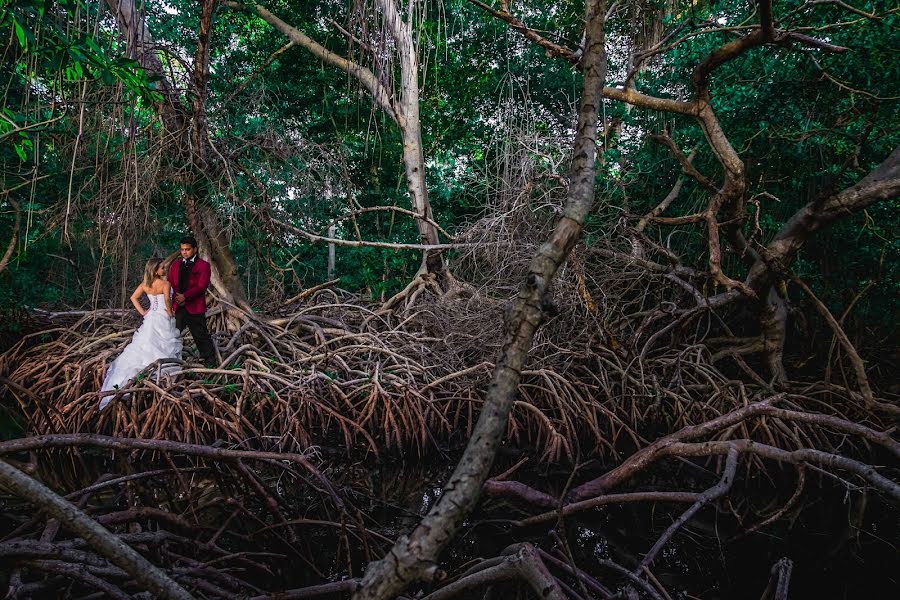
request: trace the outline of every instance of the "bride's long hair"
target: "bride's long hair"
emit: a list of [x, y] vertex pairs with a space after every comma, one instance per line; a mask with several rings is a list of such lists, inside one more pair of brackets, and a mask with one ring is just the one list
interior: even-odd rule
[[149, 288], [157, 277], [156, 272], [161, 264], [164, 262], [164, 259], [157, 257], [151, 257], [146, 263], [143, 276], [143, 284]]

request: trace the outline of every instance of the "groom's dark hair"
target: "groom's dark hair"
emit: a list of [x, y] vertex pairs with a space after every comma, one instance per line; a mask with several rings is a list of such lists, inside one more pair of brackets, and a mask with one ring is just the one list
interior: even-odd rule
[[193, 248], [197, 248], [198, 247], [196, 239], [192, 236], [186, 236], [181, 239], [180, 244], [187, 244], [193, 247]]

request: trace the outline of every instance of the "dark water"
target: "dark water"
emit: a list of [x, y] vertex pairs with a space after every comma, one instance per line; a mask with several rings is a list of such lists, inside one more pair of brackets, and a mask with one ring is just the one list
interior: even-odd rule
[[[776, 481], [756, 479], [736, 487], [726, 502], [704, 508], [675, 535], [656, 559], [651, 569], [673, 597], [715, 599], [759, 599], [765, 587], [773, 564], [783, 557], [793, 561], [790, 598], [900, 598], [900, 510], [874, 492], [851, 491], [829, 479], [812, 478], [793, 511], [756, 533], [741, 536], [744, 528], [759, 519], [736, 517], [750, 506], [763, 507], [778, 497], [782, 504], [794, 491], [794, 480], [782, 476]], [[621, 581], [597, 564], [599, 559], [612, 560], [631, 569], [636, 566], [645, 553], [687, 505], [633, 504], [598, 508], [568, 518], [563, 529], [577, 565], [614, 590]], [[524, 530], [485, 523], [466, 537], [459, 550], [460, 559], [473, 555], [491, 556], [508, 543], [527, 540], [549, 549], [554, 545], [547, 534], [554, 522]], [[474, 519], [527, 517], [529, 513], [511, 504], [487, 499]], [[562, 487], [569, 474], [561, 472], [533, 478], [545, 488]], [[678, 479], [678, 471], [667, 474], [666, 480]], [[656, 489], [679, 489], [675, 484]]]
[[[706, 506], [686, 524], [662, 550], [650, 569], [674, 598], [733, 599], [759, 600], [767, 584], [771, 568], [782, 557], [793, 561], [790, 598], [845, 599], [868, 598], [900, 598], [900, 510], [875, 492], [849, 488], [833, 480], [808, 473], [806, 487], [795, 507], [779, 520], [750, 535], [740, 534], [759, 517], [740, 517], [750, 508], [765, 509], [766, 515], [779, 508], [795, 491], [793, 472], [777, 472], [745, 478], [719, 506]], [[597, 563], [601, 560], [611, 560], [633, 569], [662, 533], [689, 506], [685, 504], [632, 504], [625, 506], [605, 506], [567, 518], [562, 529], [577, 565], [614, 591], [623, 581]], [[511, 526], [503, 521], [523, 519], [535, 513], [520, 505], [497, 499], [485, 499], [444, 559], [451, 565], [461, 565], [476, 557], [494, 557], [510, 544], [527, 540], [549, 551], [558, 545], [549, 532], [558, 525], [552, 521], [525, 529]], [[414, 512], [422, 512], [440, 493], [440, 484], [451, 471], [398, 463], [374, 469], [369, 474], [381, 499]], [[713, 481], [664, 463], [658, 470], [665, 472], [635, 483], [634, 489], [702, 489]], [[569, 472], [559, 469], [519, 472], [516, 477], [544, 490], [560, 492], [568, 480]], [[378, 515], [381, 522], [411, 526], [414, 518], [399, 519], [387, 509]], [[510, 465], [497, 465], [496, 473]]]
[[[793, 472], [775, 472], [741, 479], [725, 502], [704, 508], [678, 532], [657, 558], [651, 570], [674, 599], [759, 599], [766, 586], [772, 565], [781, 558], [793, 560], [790, 599], [900, 598], [900, 521], [897, 508], [874, 494], [811, 474], [797, 507], [775, 523], [752, 535], [739, 535], [756, 518], [740, 517], [755, 509], [767, 514], [781, 506], [794, 491]], [[631, 569], [687, 504], [607, 506], [569, 517], [560, 529], [553, 521], [526, 529], [512, 526], [508, 522], [535, 514], [519, 504], [486, 498], [444, 556], [444, 566], [449, 573], [478, 557], [494, 557], [510, 544], [527, 541], [551, 552], [558, 544], [549, 533], [553, 528], [567, 540], [576, 564], [612, 590], [621, 587], [623, 580], [597, 562], [609, 559]], [[403, 461], [395, 460], [354, 462], [322, 455], [322, 470], [360, 511], [368, 527], [391, 539], [408, 530], [441, 493], [441, 485], [452, 469], [448, 460]], [[361, 546], [350, 547], [349, 556], [333, 527], [297, 527], [298, 538], [291, 542], [258, 533], [262, 525], [275, 523], [262, 502], [252, 508], [260, 520], [237, 518], [221, 540], [231, 550], [276, 552], [284, 556], [268, 559], [272, 574], [247, 575], [266, 590], [287, 589], [360, 574], [367, 561]], [[93, 483], [101, 473], [126, 473], [166, 467], [166, 463], [145, 455], [121, 453], [113, 461], [103, 452], [83, 451], [77, 455], [62, 452], [40, 453], [38, 476], [62, 493]], [[245, 483], [214, 468], [188, 476], [199, 524], [214, 530], [232, 511], [223, 498], [252, 496]], [[333, 507], [306, 482], [286, 478], [266, 468], [256, 471], [280, 497], [286, 518], [335, 519]], [[633, 489], [702, 489], [713, 483], [714, 475], [661, 463], [652, 475], [633, 483]], [[173, 512], [189, 512], [187, 499], [175, 477], [157, 477], [141, 483], [138, 496], [143, 505], [164, 507]], [[560, 493], [570, 473], [559, 467], [522, 470], [515, 477], [543, 490]], [[11, 530], [27, 506], [0, 498], [0, 532]], [[94, 504], [110, 510], [124, 499], [112, 492], [96, 497]], [[502, 597], [512, 597], [520, 592], [509, 586]], [[494, 471], [499, 472], [514, 462], [507, 458]], [[577, 480], [582, 481], [596, 473], [586, 470]], [[384, 551], [376, 542], [372, 555]]]

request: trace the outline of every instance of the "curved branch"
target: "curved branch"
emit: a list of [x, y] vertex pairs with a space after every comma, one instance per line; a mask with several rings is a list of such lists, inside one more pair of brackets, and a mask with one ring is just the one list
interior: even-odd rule
[[230, 0], [226, 0], [224, 4], [232, 9], [255, 14], [286, 36], [297, 45], [302, 47], [324, 62], [342, 70], [356, 79], [370, 92], [377, 105], [383, 110], [397, 123], [399, 115], [395, 108], [391, 94], [386, 89], [371, 70], [329, 50], [296, 28], [288, 24], [277, 16], [259, 4], [248, 5]]
[[462, 577], [426, 596], [422, 600], [448, 600], [467, 590], [494, 582], [517, 578], [521, 578], [528, 582], [539, 597], [551, 600], [565, 600], [565, 596], [556, 580], [546, 567], [539, 552], [530, 544], [525, 543], [508, 548], [504, 552], [507, 556], [498, 562], [487, 561], [484, 568], [475, 567]]
[[884, 493], [895, 501], [900, 502], [900, 485], [878, 473], [874, 467], [843, 456], [813, 449], [786, 450], [747, 439], [726, 441], [711, 441], [695, 443], [685, 443], [677, 442], [669, 446], [665, 454], [671, 456], [709, 456], [727, 454], [733, 448], [783, 463], [796, 464], [808, 463], [840, 469], [853, 473]]
[[652, 134], [647, 137], [653, 141], [668, 148], [681, 166], [683, 173], [696, 181], [709, 192], [716, 193], [718, 190], [711, 180], [698, 171], [692, 164], [692, 158], [695, 154], [693, 150], [690, 157], [685, 155], [675, 142], [669, 135], [665, 134]]
[[574, 65], [578, 64], [581, 56], [580, 52], [571, 49], [552, 42], [530, 28], [522, 21], [505, 9], [498, 10], [478, 0], [467, 0], [472, 4], [498, 19], [504, 21], [514, 30], [521, 34], [529, 40], [543, 48], [549, 56], [554, 56], [562, 58]]
[[[403, 249], [414, 250], [444, 250], [474, 246], [474, 243], [447, 243], [427, 244], [382, 242], [359, 240], [347, 240], [319, 235], [298, 228], [288, 223], [269, 217], [269, 221], [297, 235], [304, 237], [312, 243], [321, 242], [348, 247], [373, 247], [399, 250]], [[426, 222], [433, 222], [429, 219], [421, 219]]]
[[660, 551], [682, 525], [692, 518], [702, 507], [726, 494], [731, 488], [734, 481], [737, 467], [738, 451], [734, 446], [728, 450], [725, 468], [718, 483], [701, 494], [693, 505], [686, 510], [659, 538], [650, 550], [646, 553], [639, 566], [635, 570], [636, 574], [641, 572], [653, 562]]
[[898, 146], [882, 163], [857, 183], [827, 198], [814, 200], [808, 203], [794, 214], [775, 236], [751, 269], [746, 280], [748, 286], [760, 293], [772, 282], [775, 276], [784, 274], [798, 251], [815, 233], [827, 228], [839, 219], [856, 213], [875, 203], [900, 194], [900, 146]]

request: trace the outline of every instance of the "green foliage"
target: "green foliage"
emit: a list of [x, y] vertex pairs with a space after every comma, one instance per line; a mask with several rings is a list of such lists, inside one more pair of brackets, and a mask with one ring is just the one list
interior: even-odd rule
[[[129, 220], [125, 249], [113, 261], [104, 245], [111, 224], [104, 221], [103, 185], [135, 168], [128, 158], [153, 154], [160, 127], [150, 108], [159, 98], [154, 81], [125, 56], [111, 18], [102, 19], [96, 35], [85, 25], [104, 4], [29, 0], [2, 4], [0, 30], [7, 32], [15, 60], [0, 65], [5, 90], [0, 129], [4, 185], [22, 205], [29, 223], [0, 287], [0, 302], [45, 305], [123, 302], [122, 289], [146, 254], [172, 249], [187, 225], [180, 199], [190, 191], [178, 176], [166, 176], [140, 197], [147, 214]], [[226, 174], [219, 165], [210, 200], [231, 234], [232, 249], [253, 302], [260, 306], [270, 295], [320, 283], [326, 278], [326, 250], [264, 221], [266, 213], [318, 234], [337, 219], [339, 236], [393, 242], [417, 242], [416, 228], [409, 218], [381, 211], [345, 219], [351, 209], [409, 205], [401, 159], [402, 143], [396, 127], [347, 76], [294, 46], [264, 66], [287, 40], [260, 19], [222, 8], [215, 14], [207, 107], [211, 142], [233, 164]], [[766, 45], [718, 68], [711, 82], [712, 101], [727, 136], [746, 164], [750, 190], [760, 206], [758, 241], [768, 241], [803, 204], [858, 181], [900, 143], [900, 63], [897, 59], [899, 15], [887, 0], [865, 3], [878, 19], [867, 19], [834, 5], [817, 5], [792, 14], [783, 24], [848, 48], [847, 53]], [[497, 181], [502, 146], [521, 130], [552, 142], [547, 154], [564, 168], [581, 74], [465, 0], [430, 3], [418, 30], [422, 40], [421, 109], [429, 191], [437, 221], [452, 234], [480, 215]], [[871, 280], [876, 282], [854, 309], [858, 319], [886, 332], [898, 322], [898, 213], [896, 200], [884, 202], [814, 237], [793, 266], [838, 314]], [[605, 102], [603, 117], [623, 120], [622, 133], [607, 152], [598, 183], [602, 201], [588, 223], [588, 244], [617, 230], [624, 210], [636, 216], [655, 206], [679, 177], [680, 167], [667, 150], [647, 141], [646, 134], [669, 131], [682, 149], [699, 148], [694, 165], [713, 180], [722, 174], [695, 120]], [[668, 31], [680, 28], [674, 40], [708, 22], [721, 24], [723, 31], [686, 38], [658, 57], [635, 80], [640, 91], [684, 100], [692, 96], [691, 69], [714, 49], [736, 35], [725, 29], [758, 19], [751, 2], [641, 3], [643, 12], [622, 9], [607, 25], [611, 84], [626, 74], [629, 44], [653, 29], [661, 19]], [[337, 272], [343, 287], [381, 297], [402, 288], [419, 267], [419, 253], [371, 248], [337, 248]], [[189, 89], [190, 69], [179, 61], [197, 51], [197, 2], [146, 3], [149, 27], [171, 60], [174, 88]], [[332, 23], [349, 26], [351, 12], [347, 2], [279, 0], [266, 7], [337, 53], [363, 56]], [[578, 46], [584, 2], [539, 0], [513, 6], [526, 23], [562, 45]], [[74, 161], [71, 141], [79, 137], [78, 109], [56, 107], [51, 100], [56, 95], [76, 107], [84, 86], [123, 91], [93, 123], [113, 123], [84, 132]], [[661, 244], [669, 244], [688, 264], [703, 265], [707, 259], [702, 227], [654, 228]], [[706, 203], [707, 193], [690, 180], [666, 214], [687, 215]], [[80, 197], [92, 208], [64, 221], [58, 216]], [[732, 254], [723, 266], [732, 277], [741, 278], [748, 267]], [[0, 214], [0, 242], [12, 230], [13, 214], [5, 205]], [[799, 0], [775, 1], [774, 12], [781, 18], [801, 7]], [[180, 157], [165, 156], [165, 173], [178, 173]], [[536, 166], [547, 168], [547, 157], [533, 155]], [[45, 177], [31, 184], [32, 172]]]
[[[865, 6], [880, 18], [867, 20], [833, 5], [802, 11], [792, 19], [792, 27], [849, 49], [838, 54], [800, 47], [760, 47], [718, 68], [711, 81], [712, 103], [732, 146], [739, 152], [748, 174], [748, 197], [760, 201], [758, 241], [767, 242], [802, 205], [854, 184], [886, 158], [900, 142], [900, 61], [896, 61], [896, 48], [900, 46], [900, 21], [890, 2], [876, 1]], [[856, 318], [889, 336], [896, 335], [900, 308], [897, 231], [899, 224], [896, 199], [885, 201], [814, 236], [792, 267], [838, 315], [871, 280], [876, 283], [853, 309]], [[629, 162], [624, 183], [608, 186], [607, 193], [621, 203], [626, 189], [633, 214], [643, 214], [665, 197], [681, 171], [668, 150], [641, 138], [629, 139], [625, 149]], [[694, 37], [663, 55], [655, 66], [639, 74], [636, 87], [650, 94], [687, 99], [692, 95], [691, 69], [716, 48], [734, 38], [731, 32]], [[637, 109], [622, 115], [627, 126], [651, 133], [669, 131], [686, 154], [694, 146], [700, 150], [693, 164], [712, 180], [721, 177], [721, 169], [705, 142], [704, 135], [692, 118], [661, 115]], [[716, 1], [669, 18], [670, 27], [709, 20], [727, 26], [757, 19], [749, 3]], [[688, 262], [702, 266], [705, 261], [704, 229], [695, 225], [658, 228], [660, 242], [668, 244]], [[666, 215], [686, 215], [706, 205], [707, 193], [688, 180], [678, 200], [667, 209]], [[732, 254], [724, 266], [727, 273], [739, 279], [746, 274], [747, 264]], [[800, 2], [775, 2], [775, 16], [789, 14]], [[751, 221], [757, 209], [750, 205]]]

